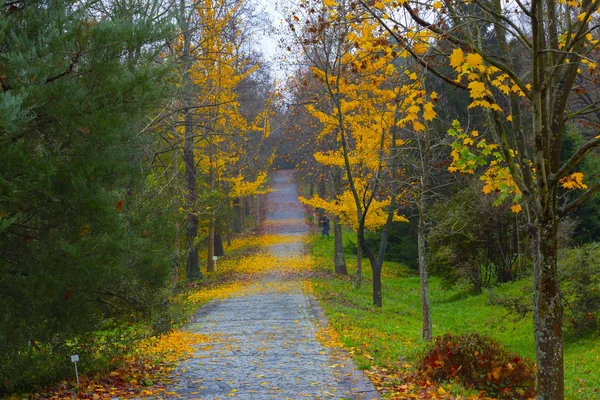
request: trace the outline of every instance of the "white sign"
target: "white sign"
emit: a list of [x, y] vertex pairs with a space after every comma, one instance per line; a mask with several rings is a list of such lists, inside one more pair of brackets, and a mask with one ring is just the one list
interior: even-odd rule
[[217, 261], [218, 256], [217, 258], [217, 256], [213, 256], [212, 259], [213, 261]]
[[71, 357], [71, 361], [74, 362], [78, 362], [79, 360], [79, 356], [77, 355], [72, 355]]

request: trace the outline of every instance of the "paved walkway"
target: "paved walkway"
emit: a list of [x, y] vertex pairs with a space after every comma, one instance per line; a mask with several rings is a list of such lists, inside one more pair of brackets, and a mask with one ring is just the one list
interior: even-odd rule
[[[347, 399], [379, 399], [377, 392], [362, 372], [358, 371], [348, 358], [323, 346], [317, 341], [315, 334], [323, 320], [321, 308], [314, 300], [302, 292], [302, 283], [285, 281], [290, 290], [272, 290], [285, 276], [273, 273], [257, 284], [261, 286], [260, 290], [250, 290], [249, 295], [211, 303], [201, 309], [188, 329], [220, 338], [213, 343], [200, 346], [195, 356], [185, 361], [179, 366], [170, 391], [176, 391], [182, 398], [195, 399], [223, 399], [231, 397], [242, 399], [324, 399], [328, 398]], [[298, 242], [274, 245], [265, 250], [273, 253], [290, 255], [301, 254], [303, 247], [300, 238], [309, 230], [303, 222], [304, 216], [302, 207], [298, 200], [297, 188], [291, 179], [291, 171], [278, 171], [272, 177], [272, 190], [267, 197], [267, 214], [264, 228], [274, 233], [299, 236]]]

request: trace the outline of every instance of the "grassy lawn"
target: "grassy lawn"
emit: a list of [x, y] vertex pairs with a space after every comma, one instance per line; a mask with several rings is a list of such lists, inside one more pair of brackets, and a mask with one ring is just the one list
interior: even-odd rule
[[[416, 272], [396, 263], [384, 264], [383, 293], [383, 309], [377, 309], [372, 306], [370, 268], [367, 258], [363, 262], [363, 285], [359, 290], [355, 289], [352, 278], [336, 276], [332, 273], [333, 240], [314, 235], [310, 241], [310, 251], [320, 272], [313, 282], [314, 290], [333, 326], [339, 333], [342, 340], [361, 368], [367, 369], [373, 366], [394, 369], [401, 365], [408, 366], [413, 364], [420, 351], [424, 349], [424, 343], [420, 338], [421, 317], [420, 312], [419, 278]], [[432, 277], [430, 281], [431, 307], [434, 335], [474, 331], [492, 337], [503, 344], [509, 349], [531, 359], [535, 358], [532, 323], [531, 316], [518, 320], [504, 308], [490, 303], [491, 290], [487, 290], [478, 295], [471, 295], [466, 288], [443, 289], [439, 279]], [[584, 338], [566, 335], [565, 346], [566, 390], [568, 399], [600, 399], [600, 339], [596, 334]], [[493, 288], [494, 294], [514, 296], [531, 292], [532, 282], [529, 278]], [[355, 273], [356, 256], [346, 256], [350, 275]]]

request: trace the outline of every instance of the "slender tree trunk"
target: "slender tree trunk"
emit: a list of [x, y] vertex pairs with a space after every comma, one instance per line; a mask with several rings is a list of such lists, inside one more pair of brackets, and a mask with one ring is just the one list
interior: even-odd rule
[[[227, 246], [230, 247], [231, 247], [231, 243], [232, 235], [231, 225], [229, 225], [227, 231]], [[223, 252], [224, 254], [224, 249]]]
[[[340, 223], [340, 219], [337, 215], [333, 217], [334, 235], [334, 264], [336, 273], [344, 275], [348, 275], [345, 259], [342, 232], [342, 227]], [[341, 168], [334, 167], [331, 171], [333, 187], [333, 194], [336, 196], [343, 192], [342, 172]]]
[[249, 198], [245, 197], [244, 198], [244, 216], [250, 216], [251, 214], [251, 207]]
[[225, 256], [222, 237], [223, 229], [221, 222], [218, 218], [215, 222], [214, 246], [214, 255], [218, 257]]
[[175, 234], [174, 247], [175, 259], [173, 265], [173, 269], [172, 282], [173, 288], [179, 281], [180, 266], [179, 263], [179, 257], [181, 249], [180, 236], [180, 223], [176, 221], [175, 226]]
[[418, 255], [421, 295], [422, 321], [422, 327], [421, 332], [423, 341], [432, 341], [432, 325], [430, 311], [427, 264], [426, 263], [425, 221], [423, 207], [422, 203], [419, 207], [418, 241]]
[[[373, 304], [377, 307], [382, 307], [382, 287], [381, 274], [389, 237], [389, 233], [396, 207], [395, 196], [392, 196], [391, 203], [390, 203], [386, 222], [381, 232], [380, 239], [380, 244], [377, 258], [375, 258], [371, 251], [367, 247], [366, 251], [370, 261], [373, 273]], [[364, 238], [364, 222], [363, 226], [359, 228], [361, 232], [361, 237]], [[395, 193], [395, 182], [392, 186], [392, 193]]]
[[342, 227], [339, 220], [339, 217], [335, 216], [333, 217], [334, 231], [334, 253], [335, 269], [336, 273], [344, 275], [348, 275], [345, 259], [343, 242], [342, 231]]
[[517, 251], [519, 263], [518, 279], [522, 279], [523, 278], [525, 261], [524, 256], [522, 249], [520, 234], [519, 223], [519, 214], [516, 214], [515, 217], [516, 232], [517, 244]]
[[186, 203], [188, 210], [187, 217], [186, 244], [188, 251], [188, 255], [186, 265], [186, 276], [187, 280], [192, 281], [201, 278], [198, 251], [198, 246], [196, 242], [198, 231], [198, 218], [195, 211], [197, 197], [196, 176], [196, 167], [194, 157], [194, 150], [195, 144], [193, 124], [191, 112], [189, 108], [192, 101], [192, 83], [189, 75], [190, 59], [190, 36], [188, 28], [187, 16], [185, 12], [185, 1], [181, 0], [180, 5], [180, 27], [183, 33], [183, 48], [184, 88], [183, 98], [184, 108], [184, 149], [185, 179], [187, 188]]
[[362, 246], [360, 238], [359, 238], [357, 234], [357, 263], [356, 272], [355, 285], [356, 289], [360, 289], [360, 288], [362, 284]]
[[215, 263], [213, 257], [215, 254], [215, 224], [214, 220], [211, 222], [209, 227], [207, 259], [207, 272], [215, 272]]
[[428, 273], [426, 259], [426, 228], [425, 223], [426, 201], [426, 195], [428, 187], [430, 170], [430, 161], [431, 153], [429, 132], [427, 130], [424, 135], [423, 140], [419, 140], [422, 166], [420, 180], [420, 192], [417, 199], [418, 217], [418, 258], [421, 294], [422, 324], [421, 334], [424, 341], [432, 341], [432, 327], [429, 298]]
[[260, 208], [260, 196], [258, 193], [256, 196], [256, 214], [257, 226], [259, 226], [261, 221]]
[[238, 197], [233, 200], [233, 231], [236, 233], [241, 233], [242, 229], [242, 214], [240, 202], [240, 198]]
[[372, 267], [373, 289], [373, 305], [380, 308], [382, 307], [382, 283], [381, 279], [382, 265], [376, 265]]
[[[215, 253], [215, 227], [216, 221], [214, 217], [211, 217], [209, 227], [208, 241], [207, 262], [207, 272], [215, 272], [215, 263], [214, 259]], [[216, 183], [215, 174], [215, 168], [213, 165], [215, 154], [216, 153], [213, 138], [214, 137], [210, 136], [210, 144], [208, 153], [209, 165], [209, 180], [211, 192], [215, 190]]]
[[560, 294], [557, 273], [557, 252], [556, 219], [552, 216], [544, 218], [536, 224], [533, 234], [534, 286], [534, 333], [536, 349], [538, 398], [545, 400], [563, 399], [564, 394], [564, 362], [562, 325], [563, 319], [563, 311]]

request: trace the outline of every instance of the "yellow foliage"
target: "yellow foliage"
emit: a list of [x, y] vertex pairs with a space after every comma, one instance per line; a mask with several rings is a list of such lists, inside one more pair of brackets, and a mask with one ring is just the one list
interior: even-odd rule
[[480, 98], [484, 98], [487, 93], [487, 91], [483, 82], [470, 82], [468, 86], [468, 87], [470, 91], [470, 96], [477, 99]]
[[[258, 64], [251, 64], [249, 59], [240, 59], [239, 39], [231, 35], [240, 35], [239, 31], [232, 31], [232, 26], [236, 24], [239, 12], [245, 5], [245, 0], [233, 3], [222, 0], [201, 0], [197, 5], [195, 10], [198, 23], [196, 37], [189, 55], [193, 61], [189, 69], [190, 80], [194, 87], [194, 102], [202, 106], [194, 109], [193, 119], [199, 122], [197, 130], [202, 129], [204, 134], [196, 133], [194, 154], [200, 174], [210, 176], [208, 185], [230, 197], [246, 196], [265, 192], [262, 188], [267, 172], [252, 170], [247, 166], [246, 153], [250, 148], [249, 141], [250, 134], [260, 140], [268, 137], [270, 128], [270, 102], [251, 122], [241, 113], [238, 85], [258, 69]], [[183, 51], [183, 39], [179, 38], [176, 44], [177, 51]], [[183, 137], [183, 127], [178, 127], [177, 133]]]
[[[317, 195], [310, 199], [300, 197], [301, 202], [315, 208], [322, 208], [328, 213], [340, 217], [343, 223], [350, 225], [353, 229], [357, 229], [358, 225], [357, 210], [355, 201], [351, 192], [347, 190], [331, 202], [323, 199]], [[374, 198], [368, 213], [365, 219], [365, 227], [368, 229], [376, 229], [384, 225], [386, 221], [388, 208], [390, 204], [390, 199], [380, 201]], [[394, 221], [401, 222], [409, 222], [406, 218], [398, 215], [394, 215]]]
[[569, 190], [576, 189], [588, 189], [587, 185], [583, 183], [584, 176], [582, 172], [574, 172], [569, 176], [565, 177], [560, 180], [562, 187]]
[[514, 213], [519, 213], [522, 209], [521, 205], [520, 204], [516, 204], [512, 206], [511, 207], [511, 211]]
[[228, 193], [229, 197], [234, 198], [266, 193], [268, 189], [264, 188], [264, 183], [266, 182], [267, 174], [264, 170], [258, 174], [257, 178], [253, 181], [246, 181], [244, 176], [241, 174], [235, 177], [231, 178], [224, 178], [225, 181], [230, 183], [232, 188]]
[[482, 66], [483, 66], [483, 61], [482, 57], [478, 54], [474, 53], [469, 53], [466, 58], [466, 63], [473, 67], [477, 67], [478, 68]]
[[208, 343], [212, 341], [209, 336], [198, 333], [180, 330], [173, 330], [167, 334], [157, 337], [153, 337], [140, 341], [134, 352], [134, 357], [159, 359], [168, 363], [172, 363], [191, 356], [195, 350], [194, 346], [203, 343]]
[[454, 68], [459, 70], [463, 62], [464, 58], [464, 54], [462, 50], [463, 49], [457, 48], [455, 50], [454, 48], [450, 57], [450, 65]]
[[[305, 239], [300, 239], [296, 236], [292, 236], [271, 234], [264, 234], [260, 235], [247, 235], [234, 238], [231, 242], [231, 246], [227, 246], [227, 250], [231, 251], [259, 247], [265, 247], [279, 244], [283, 244], [297, 242]], [[265, 221], [265, 223], [270, 223], [270, 221]]]

